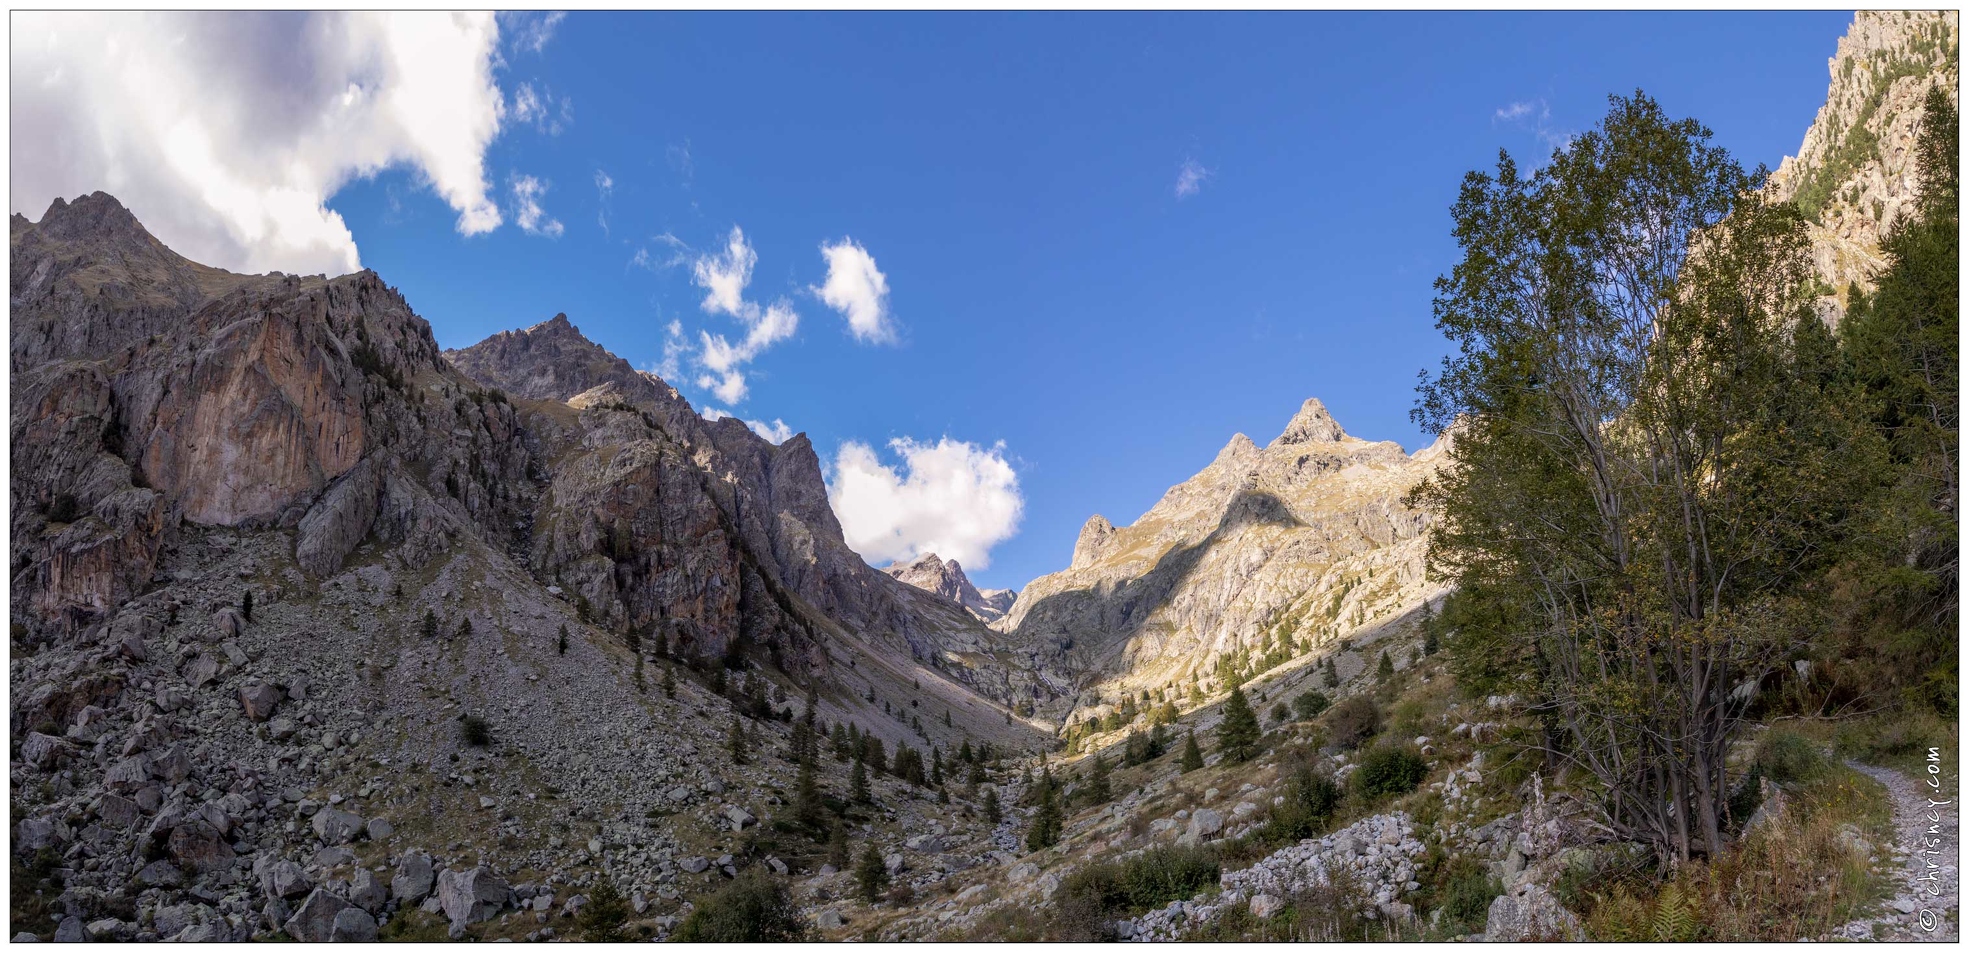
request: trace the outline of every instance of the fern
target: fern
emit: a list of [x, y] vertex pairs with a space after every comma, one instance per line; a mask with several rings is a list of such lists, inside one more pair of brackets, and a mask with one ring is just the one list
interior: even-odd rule
[[1656, 907], [1652, 923], [1653, 939], [1658, 942], [1688, 942], [1694, 940], [1700, 925], [1694, 901], [1678, 881], [1670, 881], [1664, 885], [1656, 899]]

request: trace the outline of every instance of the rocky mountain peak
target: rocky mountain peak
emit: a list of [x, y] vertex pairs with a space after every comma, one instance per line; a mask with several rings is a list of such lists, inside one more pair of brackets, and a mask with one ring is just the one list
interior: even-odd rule
[[1096, 513], [1085, 522], [1079, 534], [1072, 559], [1072, 566], [1082, 566], [1090, 563], [1097, 557], [1102, 546], [1116, 531], [1114, 525], [1102, 515]]
[[150, 235], [133, 215], [112, 195], [99, 191], [79, 197], [72, 203], [56, 197], [38, 224], [48, 237], [66, 241], [113, 239], [133, 235], [149, 239]]
[[1308, 398], [1291, 420], [1283, 432], [1270, 444], [1270, 448], [1307, 443], [1338, 442], [1346, 437], [1345, 432], [1333, 418], [1318, 398]]
[[990, 622], [1003, 615], [1011, 607], [1013, 595], [1009, 590], [992, 590], [989, 596], [977, 589], [964, 573], [958, 560], [943, 560], [934, 553], [924, 553], [906, 563], [896, 563], [881, 571], [910, 585], [957, 603], [982, 621]]

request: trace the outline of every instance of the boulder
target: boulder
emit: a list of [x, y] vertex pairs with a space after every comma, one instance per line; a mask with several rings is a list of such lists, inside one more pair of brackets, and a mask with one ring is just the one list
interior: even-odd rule
[[437, 892], [442, 909], [454, 927], [485, 921], [493, 916], [510, 900], [510, 890], [506, 883], [483, 866], [464, 871], [446, 870], [437, 879]]
[[840, 912], [833, 909], [822, 910], [815, 921], [820, 929], [827, 930], [839, 929], [845, 925], [845, 921]]
[[21, 759], [37, 767], [45, 768], [59, 761], [69, 750], [68, 743], [59, 738], [37, 732], [30, 732], [21, 744], [20, 751]]
[[371, 913], [381, 911], [387, 899], [387, 893], [381, 882], [370, 869], [358, 867], [349, 883], [348, 899], [362, 909]]
[[254, 722], [263, 722], [272, 717], [281, 699], [281, 691], [277, 686], [255, 681], [241, 686], [238, 690], [238, 700], [247, 718]]
[[348, 902], [324, 889], [316, 888], [303, 904], [284, 925], [285, 932], [290, 936], [303, 942], [315, 943], [328, 942], [333, 939], [339, 916], [343, 911], [355, 909]]
[[135, 826], [141, 819], [141, 810], [135, 801], [114, 793], [105, 793], [96, 806], [96, 814], [100, 821], [107, 826], [122, 829], [128, 829]]
[[343, 844], [353, 840], [364, 828], [363, 819], [355, 814], [332, 808], [324, 808], [314, 814], [310, 824], [322, 842], [331, 846]]
[[429, 856], [420, 850], [406, 851], [399, 862], [398, 870], [391, 883], [391, 895], [400, 902], [408, 904], [418, 901], [430, 894], [436, 879]]
[[171, 830], [168, 840], [168, 850], [171, 857], [179, 866], [201, 873], [224, 869], [232, 866], [236, 858], [235, 851], [216, 827], [207, 821], [200, 819], [180, 824]]
[[329, 938], [330, 942], [375, 942], [378, 937], [377, 922], [371, 914], [361, 909], [352, 907], [339, 911], [333, 919]]
[[734, 831], [743, 830], [746, 826], [756, 823], [756, 817], [742, 807], [735, 805], [729, 805], [723, 813], [726, 820]]
[[1249, 911], [1252, 916], [1261, 920], [1269, 919], [1284, 907], [1284, 901], [1274, 895], [1261, 893], [1251, 898], [1249, 905]]
[[1576, 916], [1564, 908], [1550, 891], [1538, 884], [1525, 884], [1511, 892], [1497, 897], [1490, 906], [1485, 929], [1486, 937], [1491, 942], [1555, 941], [1578, 942], [1585, 939], [1584, 931]]
[[254, 872], [264, 894], [272, 898], [290, 898], [306, 893], [312, 886], [301, 866], [293, 861], [275, 858], [269, 855], [254, 864]]
[[1224, 819], [1219, 812], [1209, 809], [1199, 809], [1190, 818], [1186, 833], [1193, 840], [1207, 839], [1222, 830], [1224, 826]]
[[366, 829], [368, 839], [377, 842], [388, 840], [394, 833], [393, 825], [387, 820], [383, 818], [372, 818], [367, 822]]
[[692, 856], [679, 862], [679, 867], [689, 874], [702, 873], [710, 867], [710, 860], [702, 856]]

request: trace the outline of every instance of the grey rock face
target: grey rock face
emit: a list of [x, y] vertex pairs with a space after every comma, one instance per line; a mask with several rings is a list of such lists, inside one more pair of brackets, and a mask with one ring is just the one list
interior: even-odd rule
[[302, 942], [319, 943], [333, 940], [340, 914], [353, 908], [348, 902], [324, 889], [316, 888], [302, 905], [284, 925], [284, 929], [287, 934]]
[[354, 839], [364, 828], [363, 819], [354, 814], [332, 808], [325, 808], [316, 812], [311, 821], [313, 829], [322, 842], [329, 845], [337, 845], [346, 843]]
[[415, 903], [430, 894], [435, 881], [435, 876], [429, 856], [419, 849], [405, 852], [401, 859], [398, 870], [391, 883], [392, 896], [401, 903]]
[[291, 861], [282, 859], [264, 859], [255, 863], [255, 872], [263, 893], [272, 898], [290, 898], [306, 893], [312, 886], [301, 866]]
[[437, 893], [444, 913], [455, 927], [484, 921], [494, 916], [510, 899], [510, 889], [504, 881], [483, 866], [463, 871], [446, 870], [437, 878]]
[[238, 699], [246, 717], [253, 722], [263, 722], [271, 718], [281, 699], [281, 690], [276, 686], [258, 682], [249, 682], [238, 689]]
[[1524, 884], [1513, 891], [1495, 898], [1489, 908], [1485, 933], [1487, 939], [1492, 942], [1555, 941], [1577, 942], [1585, 938], [1583, 929], [1576, 917], [1562, 906], [1549, 890], [1539, 884]]

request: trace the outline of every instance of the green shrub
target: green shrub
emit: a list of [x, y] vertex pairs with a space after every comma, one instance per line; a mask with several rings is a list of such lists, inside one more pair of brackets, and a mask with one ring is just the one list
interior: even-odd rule
[[1766, 777], [1781, 783], [1792, 783], [1814, 779], [1823, 775], [1829, 766], [1829, 761], [1813, 742], [1797, 734], [1780, 730], [1772, 730], [1765, 733], [1756, 746], [1755, 763]]
[[1089, 865], [1069, 875], [1058, 890], [1061, 907], [1096, 912], [1105, 919], [1137, 914], [1179, 900], [1188, 899], [1218, 881], [1222, 867], [1214, 851], [1203, 847], [1159, 846], [1120, 861]]
[[460, 717], [460, 730], [462, 741], [474, 747], [484, 747], [492, 743], [492, 733], [488, 722], [480, 716], [467, 714]]
[[1465, 858], [1459, 858], [1461, 862], [1451, 868], [1440, 890], [1437, 908], [1442, 911], [1441, 926], [1460, 935], [1481, 932], [1485, 929], [1489, 908], [1493, 900], [1503, 892], [1501, 883], [1479, 865]]
[[1294, 699], [1292, 704], [1297, 717], [1303, 720], [1310, 720], [1316, 718], [1327, 710], [1331, 704], [1325, 694], [1318, 691], [1310, 690], [1301, 694]]
[[1353, 778], [1354, 785], [1364, 799], [1372, 800], [1384, 796], [1404, 794], [1415, 789], [1426, 775], [1427, 767], [1418, 753], [1408, 746], [1382, 746], [1371, 750], [1364, 755]]
[[1316, 836], [1324, 832], [1337, 810], [1343, 795], [1340, 787], [1330, 777], [1308, 765], [1301, 765], [1290, 777], [1282, 803], [1272, 806], [1268, 822], [1259, 834], [1268, 843], [1285, 843]]
[[1331, 742], [1343, 748], [1354, 748], [1370, 738], [1379, 730], [1381, 723], [1381, 712], [1373, 700], [1365, 696], [1354, 696], [1342, 701], [1327, 713], [1327, 724], [1331, 734]]
[[580, 910], [578, 920], [584, 940], [590, 942], [618, 942], [624, 940], [622, 929], [629, 919], [629, 908], [617, 888], [611, 883], [603, 881], [591, 892], [587, 902]]
[[678, 942], [799, 942], [807, 939], [806, 923], [783, 885], [754, 871], [748, 871], [710, 897], [700, 901], [671, 938]]

